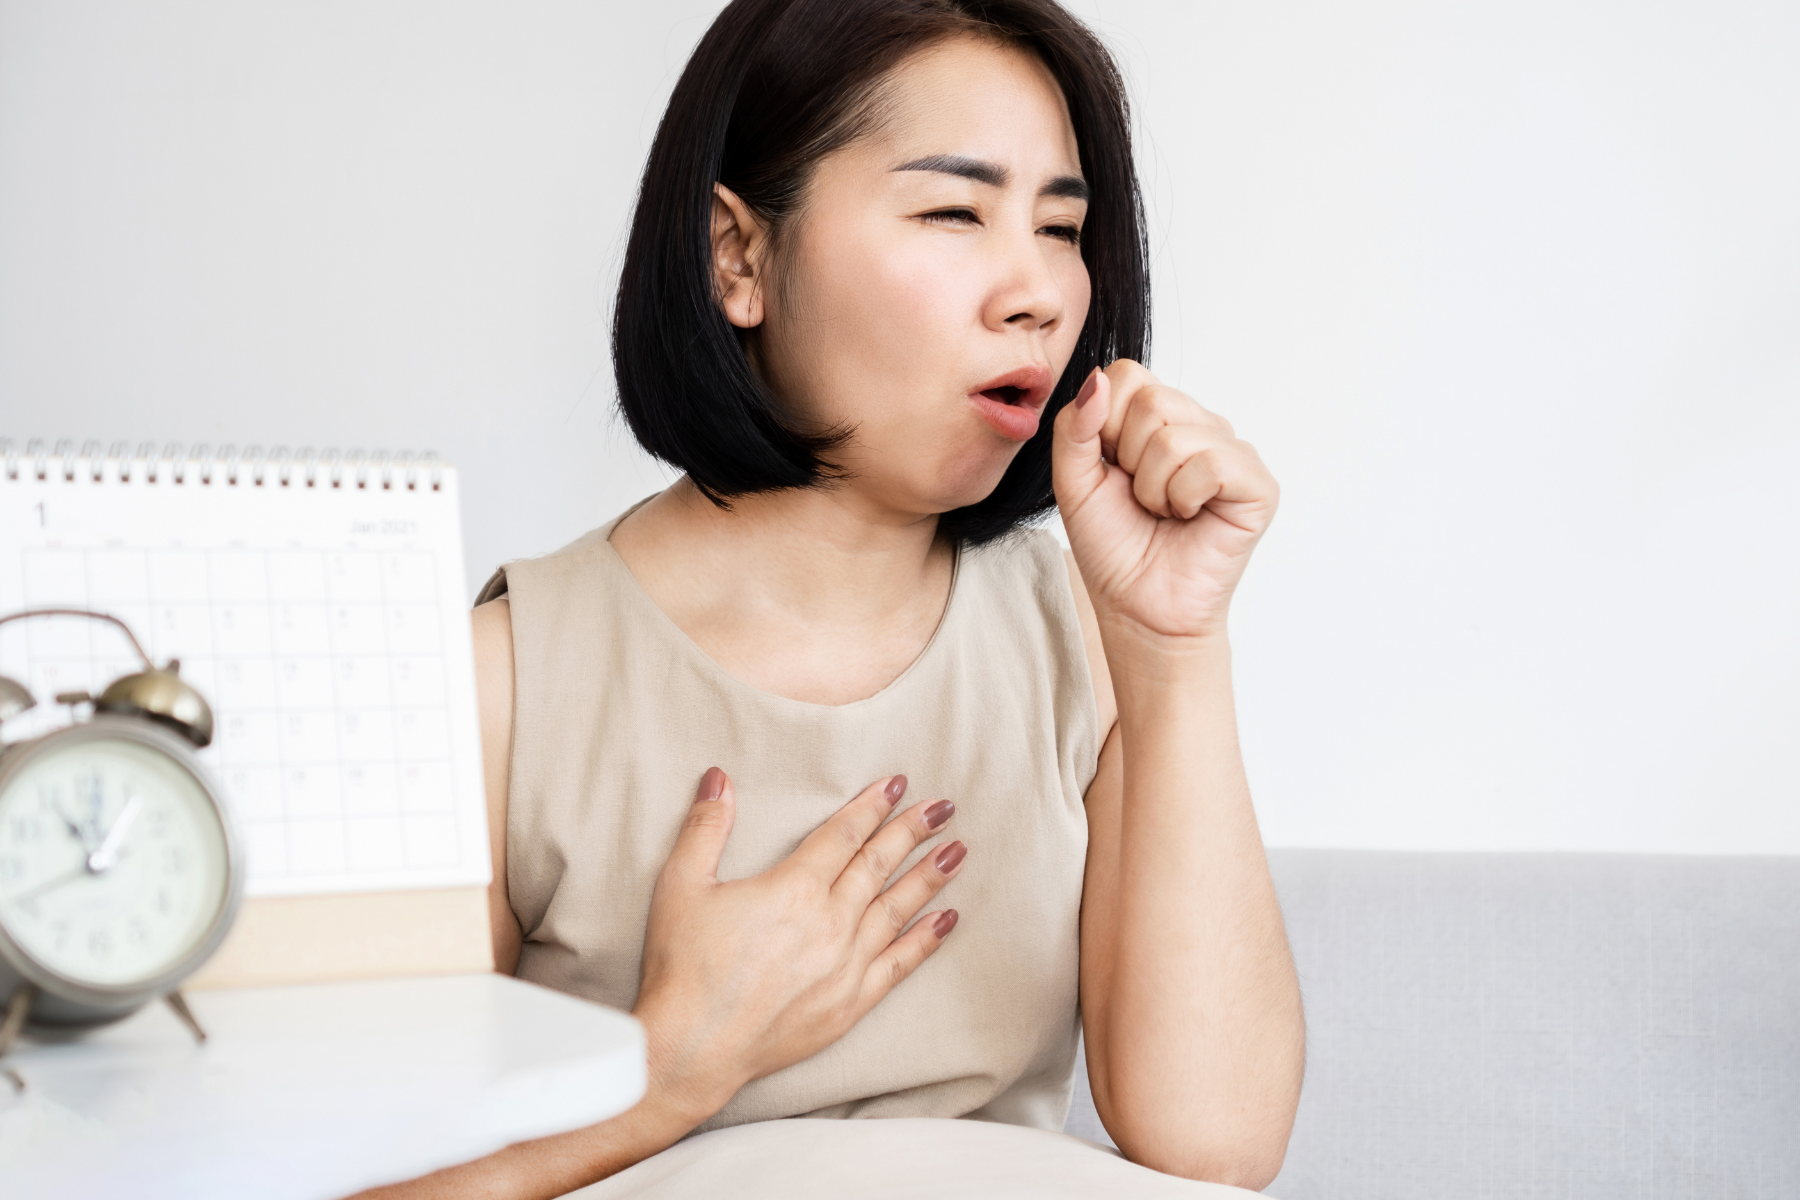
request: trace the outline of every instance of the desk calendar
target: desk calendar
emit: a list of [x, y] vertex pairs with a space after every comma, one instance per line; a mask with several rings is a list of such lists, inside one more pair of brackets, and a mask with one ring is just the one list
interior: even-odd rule
[[[108, 612], [128, 622], [156, 662], [179, 658], [183, 676], [211, 700], [218, 725], [214, 745], [203, 752], [241, 829], [248, 856], [246, 895], [266, 897], [482, 885], [490, 875], [455, 470], [406, 456], [141, 446], [74, 446], [6, 445], [0, 472], [0, 612], [57, 605]], [[97, 687], [132, 667], [131, 649], [114, 630], [91, 621], [38, 621], [0, 628], [0, 663], [40, 697]], [[47, 703], [30, 715], [41, 724], [67, 718]]]

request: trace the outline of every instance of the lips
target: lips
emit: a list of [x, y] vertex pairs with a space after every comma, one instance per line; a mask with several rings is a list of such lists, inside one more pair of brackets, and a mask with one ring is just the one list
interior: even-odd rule
[[1034, 364], [1021, 367], [993, 379], [968, 394], [984, 421], [1009, 440], [1026, 441], [1036, 433], [1041, 413], [1055, 381], [1048, 367]]

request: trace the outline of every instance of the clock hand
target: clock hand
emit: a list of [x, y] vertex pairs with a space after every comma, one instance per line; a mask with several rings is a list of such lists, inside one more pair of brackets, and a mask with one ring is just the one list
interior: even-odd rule
[[[20, 904], [70, 882], [104, 872], [112, 867], [123, 854], [123, 848], [115, 845], [110, 858], [97, 867], [91, 865], [98, 852], [70, 870], [25, 890], [7, 899], [8, 904]], [[116, 831], [121, 841], [130, 823], [123, 812], [109, 832], [110, 837]], [[135, 798], [130, 804], [139, 803]]]
[[86, 877], [91, 873], [85, 863], [59, 876], [53, 878], [8, 898], [8, 904], [21, 904], [43, 893], [80, 878]]
[[79, 823], [68, 817], [59, 804], [51, 801], [50, 806], [72, 836], [81, 843], [84, 849], [88, 848], [90, 840], [87, 834]]
[[142, 807], [142, 796], [132, 795], [104, 836], [100, 844], [86, 859], [86, 870], [94, 874], [102, 874], [116, 864], [122, 842]]

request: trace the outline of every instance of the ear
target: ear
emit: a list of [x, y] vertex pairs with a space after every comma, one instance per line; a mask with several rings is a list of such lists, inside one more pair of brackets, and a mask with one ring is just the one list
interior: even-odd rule
[[764, 317], [763, 292], [764, 274], [763, 265], [768, 245], [768, 231], [737, 195], [721, 184], [715, 183], [711, 231], [715, 287], [723, 311], [730, 323], [740, 328], [752, 328], [762, 323]]

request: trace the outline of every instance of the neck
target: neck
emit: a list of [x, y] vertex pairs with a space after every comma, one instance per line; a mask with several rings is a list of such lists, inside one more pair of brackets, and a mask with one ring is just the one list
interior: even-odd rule
[[937, 515], [899, 512], [847, 487], [802, 489], [733, 498], [729, 510], [719, 509], [685, 478], [622, 521], [614, 530], [611, 542], [653, 602], [730, 673], [766, 690], [823, 703], [840, 703], [879, 691], [908, 665], [931, 637], [947, 600], [953, 557], [950, 545], [937, 537]]
[[[742, 598], [748, 588], [794, 612], [847, 614], [862, 608], [882, 609], [885, 593], [915, 591], [935, 555], [937, 516], [899, 513], [872, 503], [850, 490], [796, 489], [732, 498], [729, 510], [718, 508], [685, 477], [621, 523], [612, 540], [628, 560], [632, 557], [620, 543], [636, 548], [640, 538], [654, 539], [657, 558], [674, 557], [701, 562], [722, 588]], [[709, 591], [713, 584], [696, 577], [692, 585]]]

